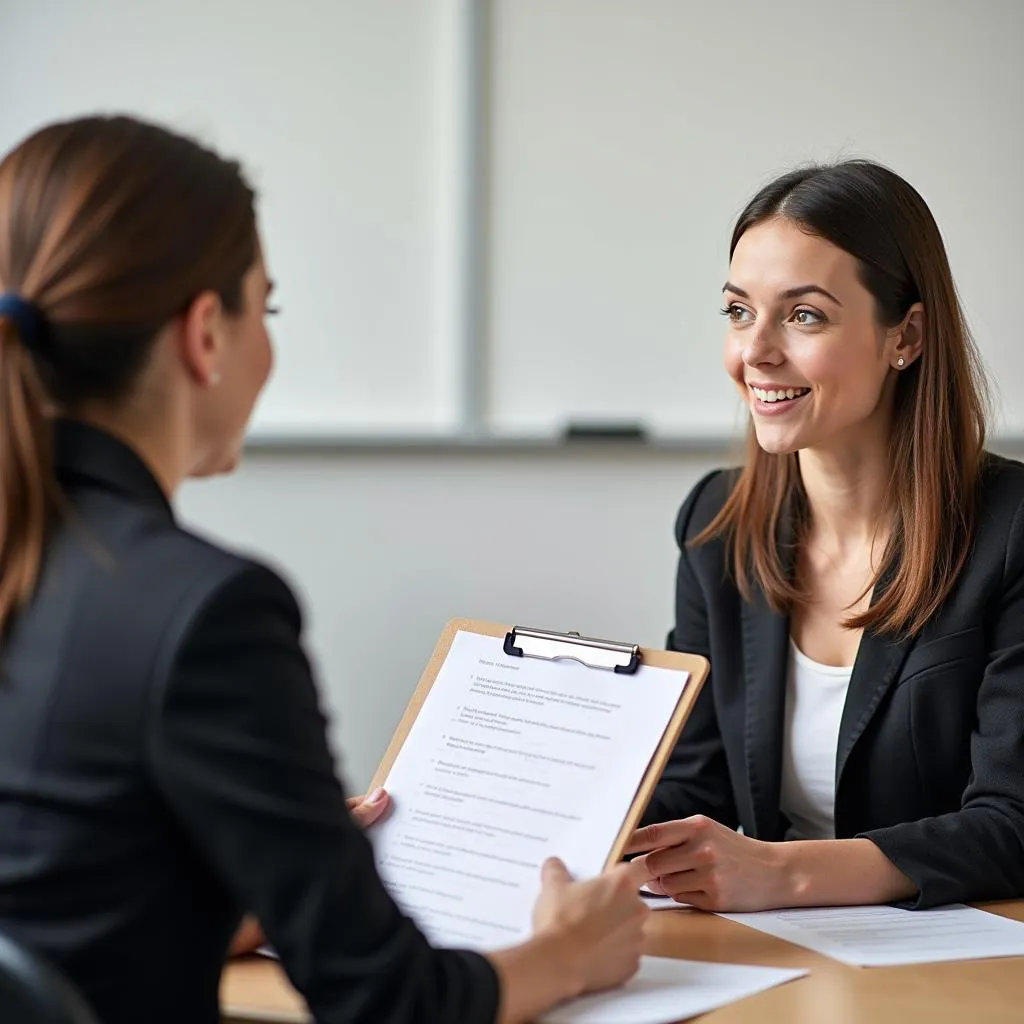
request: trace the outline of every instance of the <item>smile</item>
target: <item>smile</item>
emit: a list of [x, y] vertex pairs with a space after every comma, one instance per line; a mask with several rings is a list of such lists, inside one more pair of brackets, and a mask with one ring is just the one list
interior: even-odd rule
[[758, 387], [750, 386], [750, 390], [760, 402], [771, 404], [773, 403], [789, 401], [802, 397], [809, 392], [810, 388], [793, 388], [763, 389]]

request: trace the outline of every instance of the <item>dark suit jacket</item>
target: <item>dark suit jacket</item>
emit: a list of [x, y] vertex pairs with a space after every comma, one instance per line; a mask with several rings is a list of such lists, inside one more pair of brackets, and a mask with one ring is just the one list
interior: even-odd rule
[[347, 813], [325, 738], [325, 724], [300, 640], [300, 612], [287, 586], [270, 570], [212, 546], [179, 528], [161, 490], [141, 460], [112, 437], [81, 425], [61, 424], [58, 440], [59, 475], [72, 512], [53, 537], [36, 599], [15, 620], [2, 652], [0, 691], [0, 926], [54, 959], [79, 984], [105, 1024], [214, 1024], [218, 1019], [218, 982], [227, 945], [243, 908], [258, 913], [291, 978], [323, 1022], [481, 1022], [495, 1019], [499, 989], [491, 964], [476, 954], [435, 951], [394, 905], [376, 876], [370, 845]]
[[[914, 906], [922, 908], [947, 902], [1024, 896], [1024, 464], [991, 456], [982, 481], [977, 534], [968, 563], [948, 600], [918, 637], [893, 641], [865, 631], [858, 651], [841, 721], [836, 762], [835, 826], [837, 838], [867, 836], [920, 888]], [[742, 600], [727, 569], [725, 545], [719, 541], [682, 549], [678, 565], [675, 624], [668, 647], [708, 657], [713, 668], [644, 818], [649, 823], [702, 813], [761, 840], [781, 841], [788, 825], [780, 810], [780, 785], [789, 629], [787, 617], [771, 612], [760, 590], [751, 604]], [[686, 500], [676, 522], [680, 545], [697, 535], [722, 507], [735, 476], [721, 471], [701, 480]]]

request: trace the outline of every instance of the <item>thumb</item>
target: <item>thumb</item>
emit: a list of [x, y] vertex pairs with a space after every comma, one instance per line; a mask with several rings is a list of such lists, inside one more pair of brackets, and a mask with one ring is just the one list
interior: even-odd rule
[[542, 866], [542, 882], [545, 887], [554, 887], [561, 888], [571, 883], [573, 878], [562, 860], [553, 856], [545, 860]]

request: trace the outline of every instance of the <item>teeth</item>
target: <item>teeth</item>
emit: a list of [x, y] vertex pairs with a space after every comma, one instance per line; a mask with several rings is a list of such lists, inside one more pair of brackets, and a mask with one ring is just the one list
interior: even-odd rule
[[804, 395], [809, 389], [805, 388], [771, 389], [765, 390], [754, 386], [752, 389], [756, 397], [763, 402], [772, 403], [780, 401], [789, 400]]

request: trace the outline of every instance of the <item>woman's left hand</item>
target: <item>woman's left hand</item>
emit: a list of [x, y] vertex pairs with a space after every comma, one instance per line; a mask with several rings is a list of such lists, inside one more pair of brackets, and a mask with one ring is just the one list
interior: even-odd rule
[[783, 872], [777, 844], [755, 840], [740, 834], [707, 817], [699, 816], [648, 826], [635, 831], [625, 854], [645, 854], [634, 859], [633, 864], [645, 863], [649, 889], [702, 910], [741, 912], [762, 910], [785, 905]]

